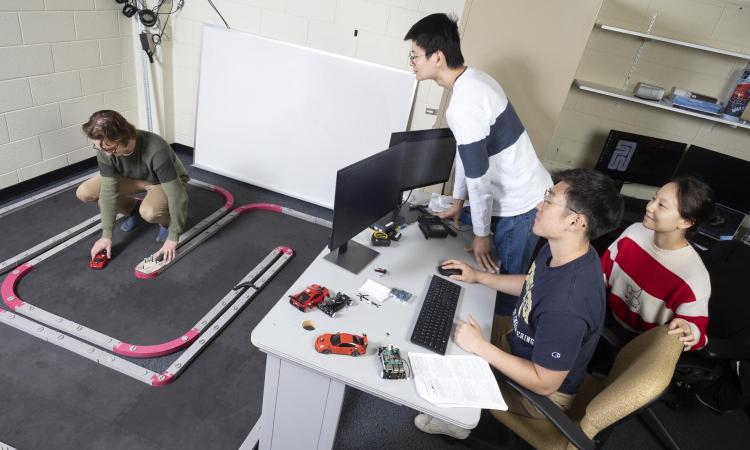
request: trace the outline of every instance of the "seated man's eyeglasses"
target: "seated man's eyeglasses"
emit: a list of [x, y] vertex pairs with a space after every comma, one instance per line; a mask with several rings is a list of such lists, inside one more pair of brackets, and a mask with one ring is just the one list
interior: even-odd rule
[[552, 202], [551, 200], [555, 195], [555, 194], [552, 188], [548, 188], [545, 192], [544, 198], [543, 201], [544, 206], [549, 205], [556, 205], [562, 207], [563, 209], [567, 209], [576, 214], [582, 214], [569, 206], [556, 203]]

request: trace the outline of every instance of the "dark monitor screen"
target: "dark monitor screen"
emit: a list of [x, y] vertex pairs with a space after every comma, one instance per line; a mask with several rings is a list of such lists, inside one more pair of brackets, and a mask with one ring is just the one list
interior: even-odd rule
[[335, 250], [348, 243], [350, 239], [389, 213], [393, 212], [394, 206], [398, 201], [401, 158], [403, 151], [402, 144], [376, 154], [344, 168], [338, 170], [335, 189], [334, 212], [332, 231], [329, 248]]
[[595, 168], [616, 180], [653, 186], [660, 186], [666, 183], [672, 176], [685, 151], [686, 144], [652, 137], [612, 130], [606, 141]]
[[400, 190], [404, 191], [445, 182], [450, 178], [456, 151], [456, 143], [452, 133], [448, 128], [423, 130], [392, 133], [390, 143], [391, 147], [404, 142], [401, 175]]
[[750, 195], [748, 195], [748, 175], [750, 175], [750, 161], [744, 160], [696, 146], [691, 146], [686, 153], [674, 176], [692, 176], [703, 181], [713, 189], [716, 202], [744, 213], [750, 212]]

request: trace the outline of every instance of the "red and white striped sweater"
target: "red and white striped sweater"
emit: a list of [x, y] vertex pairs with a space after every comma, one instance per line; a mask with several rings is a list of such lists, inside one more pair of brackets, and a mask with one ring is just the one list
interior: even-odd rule
[[608, 249], [602, 257], [602, 264], [608, 290], [608, 304], [614, 316], [623, 327], [638, 333], [668, 322], [675, 318], [681, 318], [687, 321], [698, 341], [690, 350], [697, 350], [707, 343], [706, 331], [708, 324], [708, 303], [711, 291], [709, 275], [697, 252], [690, 245], [676, 250], [662, 250], [653, 243], [654, 232], [644, 227], [642, 223], [635, 223], [626, 229], [622, 234]]

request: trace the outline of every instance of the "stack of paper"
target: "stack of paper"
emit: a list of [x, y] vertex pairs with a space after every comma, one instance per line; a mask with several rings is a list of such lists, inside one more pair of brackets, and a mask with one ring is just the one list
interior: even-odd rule
[[487, 362], [478, 356], [470, 355], [456, 355], [444, 356], [432, 354], [410, 352], [408, 356], [418, 395], [433, 404], [444, 407], [472, 407], [507, 411], [507, 406], [502, 396], [496, 380]]

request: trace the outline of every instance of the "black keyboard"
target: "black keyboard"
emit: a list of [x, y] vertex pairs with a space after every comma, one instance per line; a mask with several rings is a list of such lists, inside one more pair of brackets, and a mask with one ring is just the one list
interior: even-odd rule
[[438, 276], [433, 275], [410, 340], [413, 343], [431, 350], [444, 356], [451, 330], [461, 288], [456, 284]]

